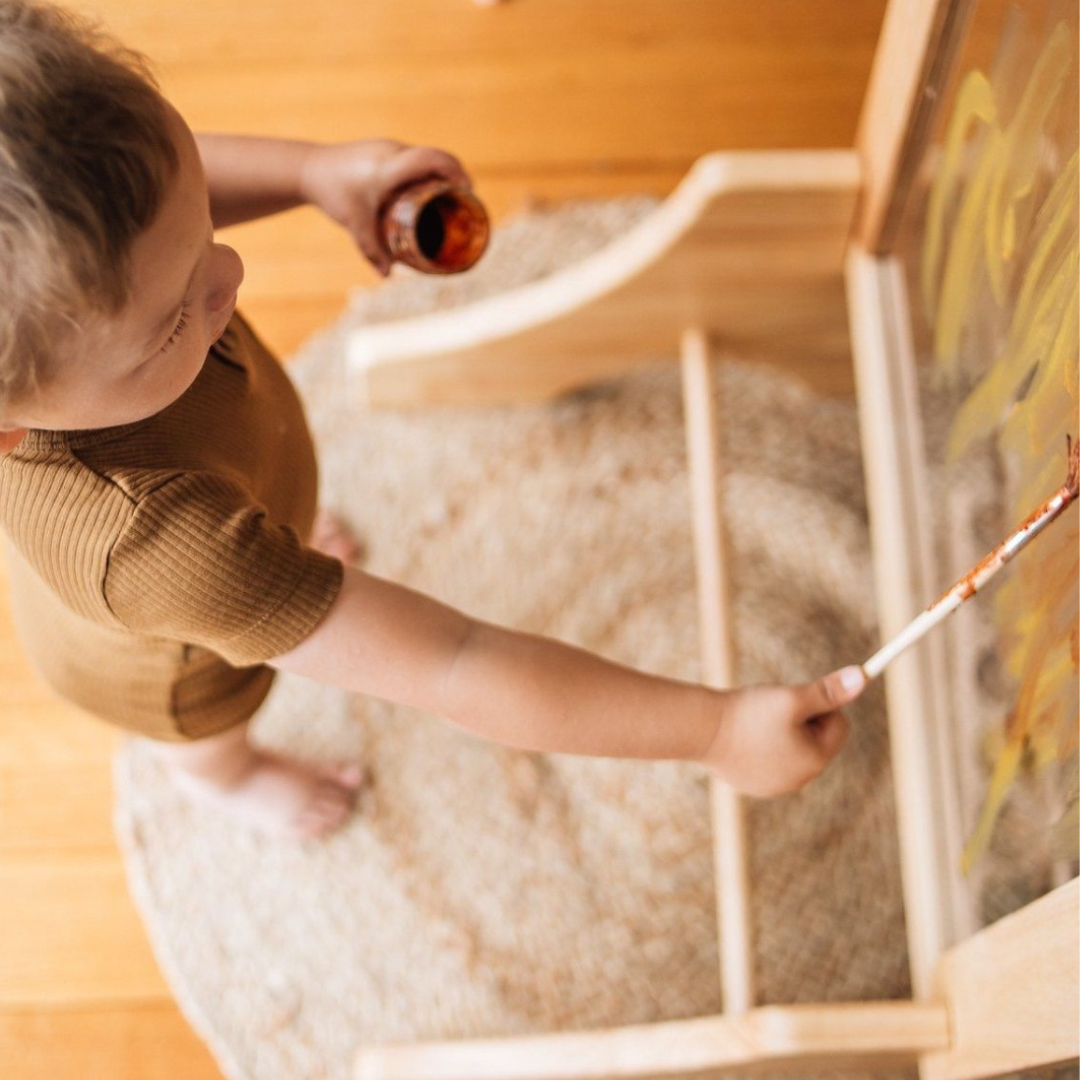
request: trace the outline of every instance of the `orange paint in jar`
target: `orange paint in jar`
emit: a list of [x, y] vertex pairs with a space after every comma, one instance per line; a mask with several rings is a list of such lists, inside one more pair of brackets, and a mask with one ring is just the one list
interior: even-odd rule
[[449, 274], [465, 271], [474, 266], [486, 249], [490, 235], [489, 218], [483, 205], [471, 190], [436, 179], [419, 182], [401, 190], [391, 198], [381, 215], [381, 228], [384, 245], [391, 258], [428, 274]]

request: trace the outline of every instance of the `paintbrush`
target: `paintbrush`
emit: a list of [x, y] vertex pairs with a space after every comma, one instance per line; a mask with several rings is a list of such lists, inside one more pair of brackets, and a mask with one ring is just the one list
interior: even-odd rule
[[1005, 539], [932, 604], [860, 666], [867, 679], [873, 679], [882, 673], [888, 664], [927, 633], [973, 595], [1036, 536], [1057, 518], [1077, 498], [1080, 491], [1080, 443], [1073, 443], [1071, 436], [1068, 440], [1068, 471], [1065, 484], [1027, 518]]

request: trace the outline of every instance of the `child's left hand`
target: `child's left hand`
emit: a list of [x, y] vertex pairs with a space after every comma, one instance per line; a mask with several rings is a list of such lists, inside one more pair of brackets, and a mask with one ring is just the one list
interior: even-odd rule
[[471, 182], [461, 163], [452, 155], [436, 148], [411, 146], [387, 139], [371, 139], [332, 145], [313, 145], [304, 162], [300, 182], [305, 201], [317, 206], [346, 229], [365, 256], [382, 276], [389, 274], [392, 262], [379, 237], [378, 213], [394, 191], [423, 179], [442, 178], [454, 184], [469, 187]]
[[719, 778], [743, 793], [757, 797], [771, 797], [800, 789], [821, 773], [843, 746], [847, 735], [847, 723], [840, 709], [860, 696], [867, 684], [865, 674], [855, 666], [830, 673], [813, 682], [799, 685], [760, 685], [733, 689], [724, 693], [724, 709], [714, 738], [701, 761]]

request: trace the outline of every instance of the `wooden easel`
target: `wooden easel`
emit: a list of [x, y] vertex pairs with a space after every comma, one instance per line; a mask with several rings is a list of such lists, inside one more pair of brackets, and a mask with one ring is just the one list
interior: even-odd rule
[[[842, 391], [848, 348], [855, 359], [882, 637], [888, 638], [918, 612], [928, 595], [927, 533], [915, 494], [924, 476], [903, 279], [892, 253], [900, 207], [930, 129], [932, 105], [948, 76], [969, 0], [893, 0], [889, 8], [854, 151], [721, 154], [706, 156], [650, 219], [591, 259], [544, 281], [456, 311], [361, 331], [351, 343], [350, 362], [362, 394], [370, 404], [408, 405], [450, 401], [493, 402], [543, 397], [681, 349], [705, 679], [718, 687], [732, 682], [718, 482], [712, 358], [725, 353], [815, 358], [802, 373], [819, 388]], [[791, 1069], [917, 1064], [923, 1080], [967, 1080], [1079, 1059], [1080, 881], [1075, 879], [987, 929], [975, 932], [956, 867], [957, 837], [939, 737], [941, 673], [926, 650], [914, 649], [889, 669], [886, 686], [896, 786], [913, 1001], [755, 1007], [741, 800], [722, 784], [713, 784], [713, 805], [724, 1013], [716, 1017], [570, 1034], [364, 1048], [357, 1057], [356, 1080], [641, 1080], [752, 1066]]]

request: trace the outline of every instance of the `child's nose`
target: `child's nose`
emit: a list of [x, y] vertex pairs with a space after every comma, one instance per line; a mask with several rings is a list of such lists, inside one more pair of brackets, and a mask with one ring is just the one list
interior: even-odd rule
[[241, 258], [235, 250], [223, 244], [214, 244], [211, 285], [207, 298], [207, 308], [212, 313], [224, 309], [233, 302], [244, 276], [244, 268]]

